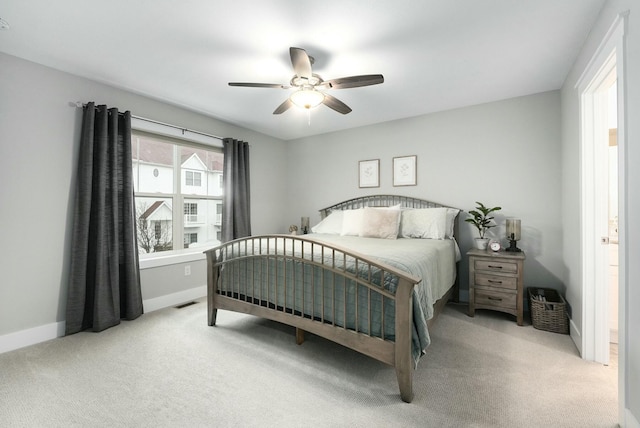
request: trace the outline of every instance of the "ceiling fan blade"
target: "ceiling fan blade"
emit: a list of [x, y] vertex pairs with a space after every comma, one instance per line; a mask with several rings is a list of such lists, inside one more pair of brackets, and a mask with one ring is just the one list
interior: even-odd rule
[[323, 103], [330, 108], [342, 114], [347, 114], [353, 110], [345, 104], [343, 102], [332, 96], [324, 93], [324, 98]]
[[297, 76], [307, 78], [307, 79], [312, 77], [311, 61], [308, 55], [304, 49], [294, 47], [290, 47], [290, 55], [293, 68]]
[[286, 100], [275, 109], [273, 113], [274, 115], [279, 114], [281, 114], [290, 108], [293, 104], [288, 97]]
[[324, 82], [324, 85], [329, 87], [333, 89], [343, 89], [350, 88], [373, 85], [380, 84], [384, 82], [384, 77], [380, 74], [373, 74], [371, 75], [365, 75], [353, 76], [329, 80]]
[[287, 85], [278, 84], [260, 83], [233, 82], [229, 82], [228, 84], [229, 86], [242, 87], [246, 87], [267, 88], [271, 88], [288, 89], [291, 87]]

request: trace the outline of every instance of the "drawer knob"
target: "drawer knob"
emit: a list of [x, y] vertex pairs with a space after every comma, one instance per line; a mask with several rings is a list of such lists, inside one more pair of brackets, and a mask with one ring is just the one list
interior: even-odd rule
[[502, 284], [502, 281], [490, 280], [489, 278], [488, 282], [494, 284]]
[[501, 269], [504, 267], [500, 266], [488, 265], [489, 268], [494, 269]]
[[498, 301], [502, 301], [502, 298], [498, 298], [489, 296], [488, 299], [491, 300]]

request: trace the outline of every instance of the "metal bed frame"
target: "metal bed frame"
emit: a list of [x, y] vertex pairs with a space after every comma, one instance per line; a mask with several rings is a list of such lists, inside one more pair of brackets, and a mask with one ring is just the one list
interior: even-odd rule
[[[298, 344], [303, 344], [305, 331], [318, 335], [395, 367], [402, 401], [411, 402], [413, 398], [412, 378], [415, 365], [411, 350], [413, 309], [413, 288], [421, 279], [381, 262], [340, 247], [309, 240], [303, 236], [281, 235], [265, 235], [243, 238], [228, 242], [205, 252], [207, 258], [208, 306], [208, 325], [215, 326], [218, 308], [254, 315], [296, 327], [296, 340]], [[288, 303], [285, 296], [285, 305], [275, 305], [259, 291], [250, 293], [242, 291], [247, 278], [239, 272], [249, 263], [282, 266], [289, 261], [301, 265], [303, 269], [320, 269], [322, 275], [331, 276], [335, 290], [336, 278], [343, 283], [349, 282], [367, 289], [369, 309], [373, 298], [382, 302], [387, 298], [395, 303], [395, 338], [384, 337], [384, 302], [382, 306], [382, 326], [380, 335], [371, 335], [371, 310], [362, 316], [367, 317], [368, 322], [358, 324], [358, 298], [348, 303], [346, 296], [338, 308], [335, 302], [331, 305], [333, 313], [325, 316], [324, 295], [320, 314], [305, 310], [304, 296], [302, 296], [302, 310], [296, 309], [295, 304]], [[332, 211], [376, 206], [380, 207], [398, 205], [411, 208], [432, 208], [445, 206], [429, 201], [408, 197], [389, 195], [377, 195], [351, 199], [320, 210], [323, 219]], [[291, 284], [304, 279], [297, 276], [269, 274], [267, 266], [266, 271], [258, 270], [258, 274], [264, 273], [264, 278], [258, 278], [258, 282], [265, 281], [267, 289], [286, 294], [289, 286], [289, 293], [294, 292]], [[447, 292], [434, 306], [434, 315], [428, 322], [429, 328], [450, 298], [458, 299], [458, 279]], [[336, 322], [335, 310], [343, 311], [345, 320], [348, 309], [356, 312], [355, 326]], [[388, 275], [397, 276], [397, 286], [394, 294], [378, 284]], [[303, 246], [310, 247], [311, 252], [300, 252]], [[346, 267], [356, 265], [357, 274]], [[250, 282], [254, 285], [256, 278], [252, 277]], [[339, 292], [346, 293], [346, 285]], [[456, 221], [453, 233], [457, 232]], [[250, 274], [255, 276], [256, 268]]]

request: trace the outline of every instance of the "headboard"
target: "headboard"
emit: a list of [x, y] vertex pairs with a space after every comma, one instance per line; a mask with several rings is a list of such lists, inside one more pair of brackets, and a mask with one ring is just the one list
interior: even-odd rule
[[[460, 209], [451, 207], [427, 200], [404, 196], [394, 195], [372, 195], [354, 198], [344, 201], [319, 210], [322, 220], [334, 210], [339, 210], [356, 209], [366, 207], [386, 207], [400, 204], [404, 208], [438, 208], [442, 207]], [[454, 236], [458, 236], [458, 227], [457, 218], [454, 222]]]

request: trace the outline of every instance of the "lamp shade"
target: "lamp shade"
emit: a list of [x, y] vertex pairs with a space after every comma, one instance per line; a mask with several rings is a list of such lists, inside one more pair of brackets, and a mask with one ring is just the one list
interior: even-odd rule
[[516, 241], [521, 239], [521, 219], [507, 218], [506, 221], [506, 230], [507, 238], [511, 239]]
[[302, 108], [308, 109], [316, 107], [324, 101], [324, 94], [318, 91], [311, 89], [301, 89], [291, 94], [290, 99], [294, 104]]

